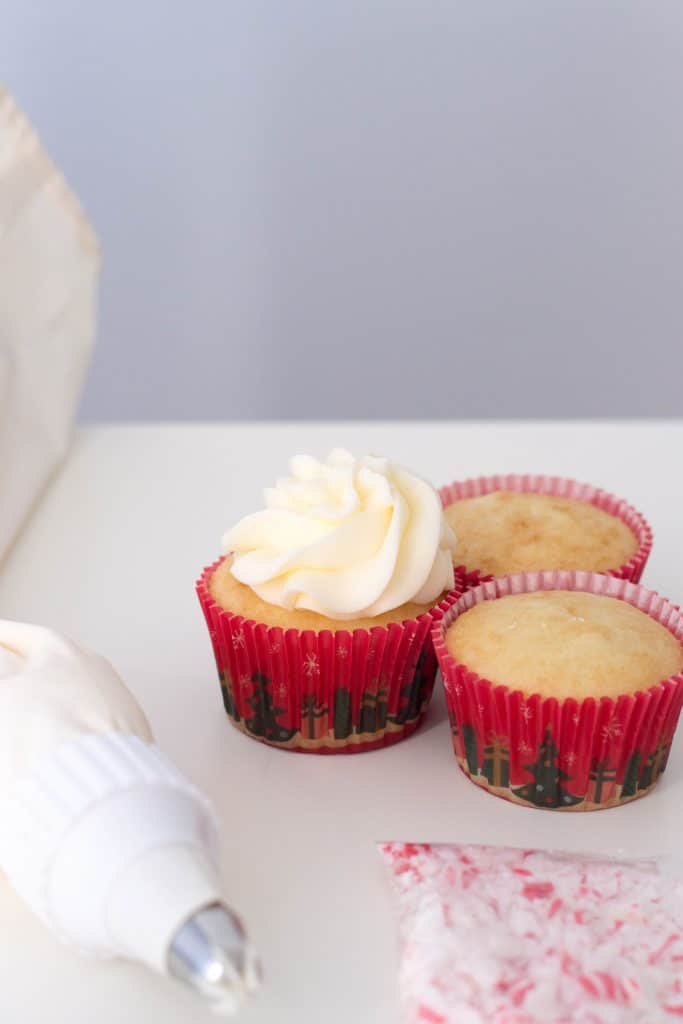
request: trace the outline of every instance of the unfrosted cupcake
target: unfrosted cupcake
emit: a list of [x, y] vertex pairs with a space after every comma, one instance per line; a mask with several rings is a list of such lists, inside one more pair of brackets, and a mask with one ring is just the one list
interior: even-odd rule
[[664, 769], [683, 698], [683, 620], [679, 609], [645, 588], [609, 576], [587, 573], [551, 572], [515, 575], [483, 583], [460, 598], [432, 630], [446, 689], [456, 755], [463, 770], [477, 783], [505, 798], [537, 807], [584, 810], [607, 807], [646, 794]]
[[465, 569], [471, 583], [487, 577], [542, 570], [584, 570], [609, 573], [638, 582], [653, 542], [650, 528], [641, 515], [623, 500], [589, 485], [554, 477], [508, 475], [456, 482], [440, 490], [447, 520], [457, 535], [455, 563]]
[[334, 450], [324, 463], [306, 455], [291, 459], [291, 475], [265, 491], [265, 509], [245, 517], [223, 537], [224, 557], [204, 571], [196, 586], [212, 639], [227, 714], [238, 728], [257, 739], [293, 750], [321, 753], [354, 752], [392, 744], [408, 735], [418, 727], [432, 693], [436, 663], [429, 632], [431, 625], [461, 592], [453, 567], [454, 536], [445, 521], [439, 497], [429, 484], [385, 459], [369, 456], [358, 460], [344, 450]]

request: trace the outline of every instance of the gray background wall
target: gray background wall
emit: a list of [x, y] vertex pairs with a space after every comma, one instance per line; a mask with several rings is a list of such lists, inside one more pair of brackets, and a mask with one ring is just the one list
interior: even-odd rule
[[672, 415], [681, 413], [683, 221], [683, 5], [680, 1], [576, 0], [357, 0], [116, 0], [1, 0], [0, 70], [78, 191], [100, 233], [104, 250], [100, 341], [81, 410], [84, 418], [393, 417]]

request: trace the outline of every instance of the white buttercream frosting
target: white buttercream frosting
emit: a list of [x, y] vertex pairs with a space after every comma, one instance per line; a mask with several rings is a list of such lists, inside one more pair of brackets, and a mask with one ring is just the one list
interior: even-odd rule
[[223, 536], [223, 551], [233, 554], [231, 572], [267, 603], [290, 609], [307, 609], [338, 620], [380, 615], [407, 602], [430, 604], [454, 585], [453, 560], [455, 536], [444, 517], [439, 496], [430, 485], [407, 470], [380, 457], [368, 456], [357, 459], [344, 449], [334, 449], [324, 462], [307, 455], [295, 456], [290, 463], [291, 475], [265, 491], [265, 510], [247, 516]]
[[0, 619], [0, 796], [6, 793], [11, 785], [31, 770], [39, 759], [63, 744], [77, 739], [85, 733], [98, 734], [113, 732], [133, 733], [148, 744], [153, 739], [144, 714], [112, 666], [103, 658], [78, 646], [46, 628]]

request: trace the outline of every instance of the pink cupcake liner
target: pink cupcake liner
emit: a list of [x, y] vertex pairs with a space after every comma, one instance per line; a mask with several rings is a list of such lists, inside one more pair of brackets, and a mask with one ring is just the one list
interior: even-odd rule
[[[439, 493], [444, 507], [462, 499], [477, 497], [498, 491], [510, 491], [541, 494], [582, 501], [593, 505], [622, 520], [635, 536], [638, 542], [638, 549], [628, 561], [620, 566], [606, 571], [610, 575], [629, 580], [635, 583], [639, 581], [652, 548], [653, 536], [651, 528], [641, 513], [622, 499], [592, 485], [565, 478], [537, 474], [531, 475], [506, 474], [456, 481], [440, 488]], [[468, 585], [474, 586], [483, 580], [493, 578], [479, 572], [475, 566], [458, 566], [459, 570], [464, 573]]]
[[352, 753], [385, 747], [404, 739], [418, 728], [432, 695], [437, 664], [429, 629], [463, 593], [464, 580], [456, 575], [456, 586], [437, 606], [417, 618], [370, 629], [320, 631], [289, 629], [261, 624], [225, 610], [211, 597], [209, 583], [222, 558], [204, 571], [195, 586], [211, 637], [226, 712], [234, 726], [253, 738], [289, 750], [321, 754]]
[[531, 806], [565, 810], [594, 810], [621, 804], [646, 794], [664, 771], [683, 702], [683, 672], [643, 691], [612, 698], [563, 699], [543, 698], [537, 694], [526, 697], [519, 691], [489, 682], [455, 660], [446, 647], [445, 634], [451, 624], [475, 604], [505, 596], [543, 590], [571, 590], [609, 596], [626, 601], [661, 623], [683, 644], [683, 616], [679, 608], [652, 591], [618, 577], [575, 571], [525, 573], [493, 579], [466, 591], [432, 626], [432, 637], [444, 684], [456, 757], [462, 770], [478, 785], [508, 800]]

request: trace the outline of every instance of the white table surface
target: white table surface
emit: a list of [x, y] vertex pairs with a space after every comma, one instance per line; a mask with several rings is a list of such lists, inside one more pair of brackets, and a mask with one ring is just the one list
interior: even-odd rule
[[[335, 445], [388, 454], [436, 482], [497, 471], [536, 471], [575, 476], [615, 491], [639, 507], [653, 524], [656, 544], [643, 581], [676, 600], [683, 600], [683, 555], [681, 536], [683, 422], [186, 425], [88, 428], [79, 433], [69, 460], [50, 488], [0, 572], [0, 615], [50, 625], [101, 651], [115, 663], [147, 711], [159, 743], [212, 798], [224, 825], [225, 892], [229, 901], [241, 911], [265, 962], [266, 982], [260, 997], [239, 1017], [246, 1023], [396, 1024], [396, 921], [374, 842], [384, 839], [467, 841], [647, 855], [680, 850], [683, 795], [683, 740], [676, 743], [664, 781], [647, 799], [604, 813], [562, 815], [524, 808], [490, 798], [460, 775], [453, 756], [443, 701], [437, 694], [421, 732], [391, 749], [349, 757], [313, 757], [269, 749], [232, 729], [223, 712], [209, 641], [192, 586], [199, 570], [217, 556], [223, 528], [259, 505], [261, 488], [283, 472], [288, 456], [300, 450], [322, 454]], [[132, 965], [89, 961], [61, 946], [24, 909], [6, 884], [0, 883], [0, 1020], [9, 1024], [162, 1024], [188, 1024], [212, 1018], [181, 988]]]

